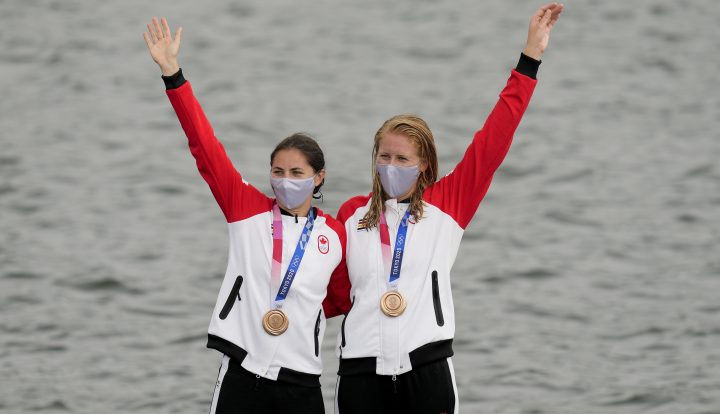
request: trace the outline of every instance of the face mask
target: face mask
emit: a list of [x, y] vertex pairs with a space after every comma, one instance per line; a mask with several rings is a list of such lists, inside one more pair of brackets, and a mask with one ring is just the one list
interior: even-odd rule
[[391, 198], [395, 198], [407, 192], [415, 183], [420, 173], [418, 165], [407, 167], [394, 166], [390, 164], [376, 164], [376, 168], [379, 174], [382, 185], [384, 190]]
[[301, 205], [312, 193], [315, 186], [314, 181], [314, 177], [303, 179], [275, 178], [271, 178], [271, 185], [277, 200], [280, 205], [286, 208], [292, 209]]

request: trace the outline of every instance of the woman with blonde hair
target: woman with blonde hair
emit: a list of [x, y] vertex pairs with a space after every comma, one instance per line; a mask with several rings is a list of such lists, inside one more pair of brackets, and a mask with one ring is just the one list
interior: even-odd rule
[[458, 413], [457, 393], [451, 357], [455, 323], [450, 275], [463, 233], [488, 189], [494, 173], [504, 158], [535, 87], [540, 58], [548, 44], [549, 34], [563, 9], [563, 4], [551, 3], [540, 8], [531, 19], [526, 46], [496, 105], [483, 126], [475, 135], [463, 158], [452, 172], [438, 181], [438, 163], [432, 131], [421, 118], [411, 115], [398, 115], [387, 120], [376, 133], [373, 150], [373, 190], [369, 195], [350, 198], [340, 209], [338, 219], [344, 224], [347, 235], [347, 264], [351, 286], [352, 305], [342, 324], [338, 340], [340, 361], [336, 394], [337, 411], [341, 414], [360, 413]]

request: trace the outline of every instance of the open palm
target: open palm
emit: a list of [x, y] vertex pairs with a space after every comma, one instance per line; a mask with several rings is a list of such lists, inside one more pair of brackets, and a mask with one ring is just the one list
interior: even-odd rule
[[143, 33], [146, 42], [152, 59], [159, 65], [164, 75], [169, 76], [177, 72], [179, 68], [177, 61], [182, 35], [182, 27], [178, 28], [174, 37], [173, 37], [166, 19], [162, 18], [160, 22], [155, 18], [152, 18], [152, 23], [147, 25], [148, 31]]

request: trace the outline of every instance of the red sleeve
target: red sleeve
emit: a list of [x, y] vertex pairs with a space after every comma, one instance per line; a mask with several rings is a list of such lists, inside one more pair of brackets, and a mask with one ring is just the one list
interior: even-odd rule
[[481, 130], [477, 131], [463, 158], [457, 165], [453, 171], [430, 187], [424, 193], [424, 200], [436, 206], [451, 216], [464, 230], [474, 215], [481, 201], [487, 192], [494, 174], [508, 152], [514, 133], [528, 105], [537, 81], [514, 70], [510, 77], [497, 102]]
[[222, 145], [215, 136], [211, 125], [194, 95], [190, 83], [186, 83], [175, 89], [170, 89], [166, 92], [188, 139], [190, 150], [197, 163], [198, 170], [209, 186], [228, 222], [234, 222], [268, 210], [271, 206], [272, 200], [250, 185], [244, 182], [240, 174], [233, 166]]
[[329, 226], [338, 234], [342, 248], [342, 259], [333, 272], [330, 279], [327, 289], [327, 295], [323, 302], [323, 308], [326, 318], [329, 318], [348, 313], [351, 307], [350, 292], [351, 285], [349, 279], [348, 271], [346, 263], [346, 235], [344, 226], [331, 217], [326, 215], [326, 219]]

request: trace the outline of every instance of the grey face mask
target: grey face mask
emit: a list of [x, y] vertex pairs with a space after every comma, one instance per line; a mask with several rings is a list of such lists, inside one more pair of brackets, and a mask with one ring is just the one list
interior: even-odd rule
[[277, 200], [281, 207], [292, 209], [301, 205], [312, 193], [315, 186], [314, 181], [314, 177], [303, 179], [275, 178], [271, 178], [271, 185]]
[[420, 173], [418, 165], [407, 167], [394, 166], [390, 164], [376, 164], [376, 168], [378, 172], [384, 190], [391, 198], [395, 198], [406, 193], [415, 183]]

